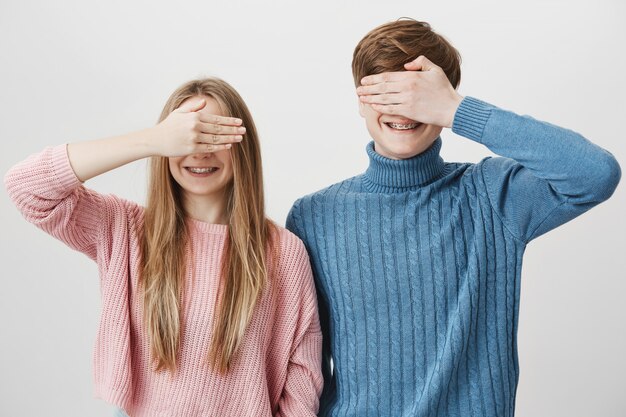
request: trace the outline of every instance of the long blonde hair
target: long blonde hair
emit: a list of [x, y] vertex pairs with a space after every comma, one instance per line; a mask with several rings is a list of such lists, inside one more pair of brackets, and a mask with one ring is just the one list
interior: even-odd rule
[[[244, 140], [231, 148], [233, 179], [227, 190], [227, 204], [228, 232], [222, 267], [222, 295], [215, 308], [217, 313], [208, 358], [215, 369], [222, 373], [227, 372], [241, 343], [257, 302], [268, 280], [267, 249], [271, 247], [273, 224], [265, 217], [262, 168], [259, 141], [254, 123], [246, 104], [234, 88], [224, 81], [216, 78], [207, 78], [187, 82], [172, 94], [163, 109], [158, 122], [163, 120], [187, 99], [196, 96], [209, 96], [217, 101], [225, 116], [241, 118], [246, 129]], [[153, 157], [150, 164], [150, 176], [142, 245], [141, 287], [143, 291], [144, 319], [150, 341], [151, 353], [157, 371], [164, 369], [175, 371], [180, 338], [181, 318], [188, 237], [181, 188], [171, 176], [167, 157]]]

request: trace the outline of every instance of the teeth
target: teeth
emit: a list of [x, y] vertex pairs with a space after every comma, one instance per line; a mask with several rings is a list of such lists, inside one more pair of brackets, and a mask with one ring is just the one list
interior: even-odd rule
[[218, 168], [213, 167], [207, 168], [193, 168], [189, 167], [187, 168], [191, 173], [201, 174], [213, 172]]
[[418, 126], [418, 123], [405, 124], [393, 123], [387, 123], [391, 128], [401, 130], [407, 130], [412, 129]]

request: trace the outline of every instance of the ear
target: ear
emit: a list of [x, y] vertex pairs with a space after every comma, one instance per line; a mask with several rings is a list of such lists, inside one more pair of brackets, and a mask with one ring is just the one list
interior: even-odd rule
[[365, 104], [363, 103], [359, 100], [358, 105], [359, 103], [359, 113], [361, 117], [365, 118]]

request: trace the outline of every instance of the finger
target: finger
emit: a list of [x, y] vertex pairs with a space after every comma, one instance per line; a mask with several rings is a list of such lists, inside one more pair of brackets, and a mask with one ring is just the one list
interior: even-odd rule
[[412, 71], [428, 71], [433, 69], [436, 65], [429, 60], [424, 55], [420, 55], [419, 57], [412, 61], [404, 65], [405, 69]]
[[200, 112], [200, 121], [213, 124], [229, 126], [239, 126], [242, 124], [242, 120], [238, 118], [232, 117], [221, 116], [212, 114], [209, 114], [205, 112]]
[[407, 71], [403, 71], [401, 72], [386, 72], [367, 76], [361, 79], [361, 85], [371, 85], [380, 83], [389, 82], [401, 81], [407, 77]]
[[390, 94], [365, 95], [359, 97], [360, 101], [364, 103], [372, 104], [395, 105], [399, 104], [403, 104], [405, 100], [405, 95], [400, 93], [394, 93]]
[[192, 98], [187, 100], [178, 108], [174, 111], [183, 112], [193, 112], [198, 111], [205, 107], [206, 103], [205, 99]]
[[227, 150], [232, 148], [232, 144], [220, 144], [206, 143], [202, 143], [196, 145], [194, 153], [198, 154], [202, 154], [211, 153]]
[[240, 142], [244, 139], [242, 135], [228, 135], [206, 134], [200, 134], [198, 138], [198, 143], [211, 144], [217, 144], [236, 143]]
[[364, 85], [357, 88], [357, 94], [360, 95], [381, 94], [384, 93], [398, 93], [402, 91], [402, 82], [386, 82], [370, 85]]
[[200, 132], [209, 134], [232, 135], [240, 135], [245, 134], [246, 128], [242, 126], [236, 126], [217, 124], [201, 122], [199, 124]]

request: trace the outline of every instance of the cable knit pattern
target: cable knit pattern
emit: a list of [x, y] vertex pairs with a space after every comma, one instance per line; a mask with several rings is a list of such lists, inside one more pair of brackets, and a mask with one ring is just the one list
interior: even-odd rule
[[390, 160], [376, 153], [372, 142], [366, 147], [370, 162], [367, 172], [297, 200], [288, 216], [287, 227], [303, 239], [310, 254], [317, 286], [324, 339], [324, 383], [319, 416], [513, 417], [518, 376], [517, 327], [522, 256], [528, 242], [609, 198], [620, 180], [620, 168], [612, 155], [576, 133], [524, 116], [517, 115], [467, 96], [455, 115], [453, 131], [482, 144], [503, 157], [487, 158], [477, 163], [445, 163], [440, 156], [441, 138], [419, 156], [406, 160]]
[[227, 375], [218, 374], [208, 366], [206, 359], [211, 341], [211, 332], [220, 280], [219, 272], [228, 227], [187, 219], [191, 243], [189, 252], [177, 374], [172, 376], [167, 372], [154, 372], [150, 360], [147, 334], [142, 321], [142, 298], [137, 286], [140, 266], [140, 238], [143, 225], [143, 208], [137, 204], [109, 195], [102, 195], [84, 187], [76, 177], [69, 163], [65, 144], [42, 151], [15, 166], [5, 175], [5, 184], [11, 198], [27, 220], [97, 262], [100, 275], [102, 303], [101, 319], [93, 356], [95, 395], [123, 409], [132, 417], [259, 416], [313, 416], [317, 413], [323, 382], [320, 366], [322, 343], [315, 290], [308, 257], [302, 242], [286, 229], [279, 228], [280, 247], [276, 267], [268, 286], [259, 301], [231, 370]]

